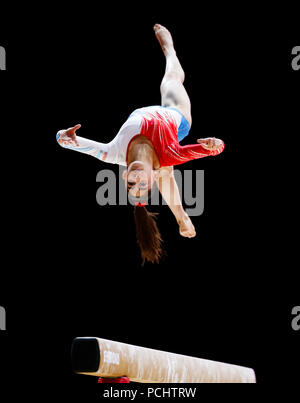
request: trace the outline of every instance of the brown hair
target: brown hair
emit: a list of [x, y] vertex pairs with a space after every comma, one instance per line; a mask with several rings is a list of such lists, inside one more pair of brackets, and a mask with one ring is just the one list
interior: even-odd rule
[[156, 217], [159, 213], [151, 213], [143, 206], [134, 206], [134, 215], [136, 227], [137, 242], [139, 246], [141, 252], [142, 260], [143, 258], [142, 267], [146, 261], [153, 263], [159, 263], [160, 258], [163, 254], [162, 245], [162, 240], [160, 232], [156, 223]]

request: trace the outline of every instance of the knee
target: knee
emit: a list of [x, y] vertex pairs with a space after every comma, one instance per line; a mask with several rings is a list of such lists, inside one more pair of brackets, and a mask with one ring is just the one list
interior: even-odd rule
[[181, 70], [175, 71], [168, 73], [170, 81], [171, 80], [178, 81], [182, 84], [184, 83], [185, 78], [185, 74], [183, 70], [184, 69], [179, 69]]
[[185, 74], [183, 70], [181, 71], [171, 71], [166, 73], [162, 81], [162, 85], [164, 84], [169, 85], [167, 84], [179, 83], [183, 84], [185, 79]]

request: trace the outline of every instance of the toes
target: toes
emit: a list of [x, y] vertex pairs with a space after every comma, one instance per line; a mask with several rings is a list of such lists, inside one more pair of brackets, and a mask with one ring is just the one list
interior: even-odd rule
[[196, 233], [195, 232], [183, 231], [179, 233], [181, 234], [180, 235], [184, 237], [192, 238], [196, 236]]

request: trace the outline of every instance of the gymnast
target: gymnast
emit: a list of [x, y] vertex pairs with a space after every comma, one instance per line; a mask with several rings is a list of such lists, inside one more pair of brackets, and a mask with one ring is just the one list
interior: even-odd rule
[[151, 195], [152, 187], [155, 181], [163, 198], [177, 220], [180, 235], [191, 238], [197, 234], [190, 218], [184, 210], [180, 198], [179, 190], [173, 172], [173, 166], [195, 159], [220, 154], [224, 148], [224, 141], [214, 138], [197, 139], [198, 144], [181, 146], [179, 142], [187, 136], [191, 127], [191, 103], [183, 84], [185, 75], [175, 51], [171, 34], [166, 28], [159, 24], [154, 24], [154, 31], [165, 56], [166, 64], [165, 73], [160, 86], [161, 98], [161, 106], [154, 106], [144, 107], [133, 111], [116, 136], [112, 141], [106, 144], [100, 143], [77, 136], [76, 131], [82, 126], [79, 124], [66, 130], [60, 130], [56, 136], [58, 142], [62, 147], [84, 153], [95, 157], [105, 162], [122, 165], [127, 167], [122, 176], [125, 181], [127, 190], [135, 200], [134, 213], [138, 243], [144, 265], [145, 261], [158, 263], [163, 251], [161, 235], [156, 223], [156, 213], [151, 213], [146, 209], [147, 201]]

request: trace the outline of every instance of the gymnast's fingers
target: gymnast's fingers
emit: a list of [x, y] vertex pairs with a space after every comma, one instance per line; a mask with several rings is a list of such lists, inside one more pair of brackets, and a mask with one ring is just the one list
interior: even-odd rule
[[197, 142], [201, 144], [208, 144], [206, 145], [212, 144], [210, 143], [216, 139], [214, 138], [205, 138], [201, 139], [198, 139]]
[[213, 150], [217, 149], [222, 145], [222, 141], [216, 138], [206, 138], [204, 139], [198, 139], [197, 142], [203, 146], [205, 148], [207, 148]]
[[78, 124], [73, 127], [74, 132], [75, 132], [79, 129], [81, 128], [81, 124]]
[[69, 135], [75, 135], [76, 131], [80, 128], [82, 127], [80, 126], [82, 125], [78, 124], [66, 130], [66, 133]]

